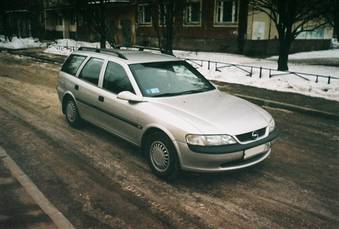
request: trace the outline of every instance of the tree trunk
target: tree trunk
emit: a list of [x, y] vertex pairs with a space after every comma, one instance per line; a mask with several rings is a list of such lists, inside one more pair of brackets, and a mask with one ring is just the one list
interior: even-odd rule
[[333, 19], [334, 24], [334, 28], [337, 40], [339, 41], [339, 17], [338, 13], [339, 9], [339, 0], [338, 0], [335, 2], [335, 6], [334, 21]]
[[[162, 2], [162, 1], [158, 2], [155, 2], [152, 7], [152, 21], [153, 27], [156, 33], [158, 42], [158, 47], [161, 51], [163, 49], [162, 40], [162, 36], [160, 30], [160, 26], [162, 26], [166, 23], [163, 21], [162, 20], [165, 13], [164, 10], [164, 6]], [[160, 15], [159, 12], [159, 8], [160, 10]]]
[[102, 34], [101, 33], [100, 40], [100, 48], [106, 48], [106, 39], [104, 35]]
[[288, 38], [284, 37], [279, 39], [279, 53], [278, 66], [278, 70], [281, 71], [288, 71], [288, 58], [291, 42], [292, 41]]
[[335, 15], [334, 20], [334, 31], [337, 39], [339, 42], [339, 15]]
[[247, 32], [247, 26], [248, 14], [248, 10], [249, 0], [241, 0], [240, 3], [239, 17], [238, 36], [238, 52], [242, 54], [244, 50], [245, 41], [245, 37]]
[[106, 28], [104, 7], [104, 3], [103, 0], [100, 0], [100, 31], [100, 48], [106, 48], [106, 30], [107, 32]]
[[174, 14], [173, 9], [174, 11], [173, 3], [171, 2], [169, 2], [167, 6], [166, 21], [166, 36], [165, 53], [171, 55], [173, 55], [173, 18]]

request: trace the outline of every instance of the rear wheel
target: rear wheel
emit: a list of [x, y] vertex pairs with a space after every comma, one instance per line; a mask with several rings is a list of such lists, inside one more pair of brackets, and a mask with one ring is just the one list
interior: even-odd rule
[[159, 177], [166, 180], [171, 180], [177, 177], [179, 173], [180, 169], [179, 161], [178, 160], [177, 153], [173, 144], [171, 140], [167, 135], [162, 132], [158, 131], [151, 134], [147, 139], [145, 148], [148, 161], [150, 167], [155, 174]]
[[65, 106], [65, 115], [66, 119], [71, 126], [77, 128], [81, 126], [82, 121], [79, 114], [75, 101], [72, 99], [68, 99]]

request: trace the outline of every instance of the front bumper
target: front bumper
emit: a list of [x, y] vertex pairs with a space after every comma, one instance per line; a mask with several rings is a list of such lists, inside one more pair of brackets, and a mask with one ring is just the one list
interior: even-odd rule
[[239, 169], [251, 166], [256, 164], [266, 159], [270, 155], [271, 151], [271, 143], [278, 135], [277, 131], [273, 131], [270, 135], [263, 139], [247, 144], [238, 144], [234, 145], [217, 147], [193, 148], [182, 142], [177, 142], [179, 158], [180, 158], [181, 166], [182, 169], [187, 171], [208, 172], [219, 172]]

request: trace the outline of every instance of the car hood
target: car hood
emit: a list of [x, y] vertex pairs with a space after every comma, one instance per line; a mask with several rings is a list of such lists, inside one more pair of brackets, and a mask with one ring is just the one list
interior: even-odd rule
[[[267, 126], [271, 118], [272, 118], [270, 114], [261, 108], [247, 101], [217, 90], [213, 90], [207, 92], [162, 98], [151, 99], [150, 101], [159, 108], [163, 109], [171, 113], [175, 112], [175, 118], [182, 119], [194, 126], [200, 133], [209, 134], [226, 134], [235, 135], [244, 133], [259, 129]], [[173, 120], [174, 123], [177, 120]]]

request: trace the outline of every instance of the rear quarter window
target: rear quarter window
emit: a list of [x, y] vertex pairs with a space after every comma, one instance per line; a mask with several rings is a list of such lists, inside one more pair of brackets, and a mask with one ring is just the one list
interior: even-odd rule
[[80, 74], [79, 77], [79, 78], [96, 85], [98, 84], [100, 72], [104, 61], [101, 59], [95, 58], [91, 58], [82, 69]]
[[83, 62], [86, 58], [86, 56], [78, 55], [70, 55], [68, 59], [66, 61], [62, 67], [61, 71], [73, 75], [74, 77], [78, 69]]

